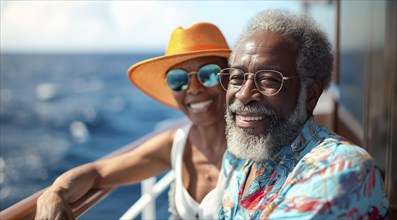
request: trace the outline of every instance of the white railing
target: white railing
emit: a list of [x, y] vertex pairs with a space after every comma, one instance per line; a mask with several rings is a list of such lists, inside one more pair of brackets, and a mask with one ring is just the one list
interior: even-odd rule
[[152, 177], [145, 180], [141, 182], [141, 195], [140, 199], [131, 206], [120, 218], [120, 220], [130, 220], [135, 219], [142, 212], [142, 219], [156, 219], [156, 212], [155, 201], [158, 196], [170, 185], [175, 178], [174, 172], [171, 170], [156, 183], [156, 177]]

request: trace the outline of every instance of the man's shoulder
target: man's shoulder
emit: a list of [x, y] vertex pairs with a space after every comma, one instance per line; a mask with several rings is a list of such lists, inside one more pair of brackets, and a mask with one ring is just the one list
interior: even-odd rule
[[296, 182], [298, 183], [312, 181], [313, 184], [317, 184], [317, 182], [323, 183], [329, 181], [336, 181], [337, 179], [352, 178], [363, 181], [370, 175], [378, 171], [377, 167], [373, 158], [362, 148], [347, 141], [336, 138], [329, 137], [320, 141], [316, 147], [315, 147], [302, 158], [301, 159], [289, 176], [287, 182]]
[[302, 158], [301, 162], [305, 165], [313, 165], [318, 168], [318, 170], [336, 166], [339, 167], [343, 166], [343, 170], [347, 171], [352, 169], [357, 170], [363, 169], [363, 168], [367, 170], [371, 167], [376, 166], [374, 160], [370, 154], [364, 149], [343, 138], [340, 138], [340, 136], [330, 135], [330, 136], [321, 138], [317, 143], [315, 147]]
[[313, 148], [309, 154], [314, 155], [323, 154], [327, 151], [332, 160], [339, 159], [366, 160], [372, 160], [372, 158], [368, 152], [362, 147], [358, 146], [346, 139], [340, 136], [333, 135], [323, 138], [318, 141], [316, 146]]

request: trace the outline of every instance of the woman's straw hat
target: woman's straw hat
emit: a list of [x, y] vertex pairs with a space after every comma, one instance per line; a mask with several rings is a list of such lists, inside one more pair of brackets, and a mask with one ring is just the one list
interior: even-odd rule
[[128, 77], [133, 84], [148, 95], [160, 102], [171, 107], [178, 109], [177, 104], [172, 94], [172, 90], [167, 85], [165, 77], [167, 70], [176, 64], [190, 59], [207, 56], [216, 56], [228, 58], [231, 52], [224, 37], [219, 29], [214, 25], [210, 23], [197, 23], [186, 29], [179, 27], [174, 30], [171, 36], [165, 55], [145, 60], [131, 66], [128, 71]]

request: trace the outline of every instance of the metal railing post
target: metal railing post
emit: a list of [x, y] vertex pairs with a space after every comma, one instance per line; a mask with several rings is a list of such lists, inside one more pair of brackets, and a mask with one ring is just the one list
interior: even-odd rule
[[[156, 213], [155, 202], [156, 200], [152, 198], [146, 205], [143, 210], [142, 213], [142, 219], [155, 219], [156, 217]], [[146, 194], [152, 194], [152, 189], [154, 185], [156, 182], [156, 177], [151, 177], [141, 182], [141, 196], [143, 196]]]
[[[149, 180], [154, 182], [150, 182], [147, 186], [143, 186], [145, 181], [141, 182], [142, 188], [142, 194], [141, 198], [132, 205], [120, 218], [120, 220], [128, 220], [135, 219], [142, 212], [142, 219], [156, 219], [156, 213], [155, 206], [147, 205], [150, 203], [155, 203], [157, 198], [175, 179], [175, 173], [171, 170], [165, 175], [157, 182], [155, 183], [155, 177], [145, 180], [146, 181]], [[148, 213], [147, 215], [144, 213], [146, 208]]]

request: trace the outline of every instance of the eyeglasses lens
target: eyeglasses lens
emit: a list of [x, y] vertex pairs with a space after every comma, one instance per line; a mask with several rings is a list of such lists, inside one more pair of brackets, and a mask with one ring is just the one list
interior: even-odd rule
[[238, 91], [240, 89], [244, 82], [244, 72], [240, 71], [242, 70], [231, 68], [226, 68], [221, 71], [220, 76], [221, 86], [226, 90], [230, 90], [228, 91], [234, 92]]
[[256, 75], [255, 82], [257, 86], [261, 93], [270, 96], [276, 93], [281, 89], [282, 83], [283, 82], [282, 75], [277, 72], [269, 71], [258, 71]]
[[174, 69], [176, 70], [172, 70], [167, 73], [166, 78], [167, 83], [172, 90], [177, 91], [182, 91], [187, 89], [189, 80], [189, 76], [185, 70], [179, 69]]
[[218, 84], [219, 82], [218, 78], [218, 74], [220, 71], [220, 67], [214, 64], [209, 64], [200, 68], [197, 74], [198, 74], [198, 78], [202, 84], [203, 85], [206, 87], [212, 87]]

